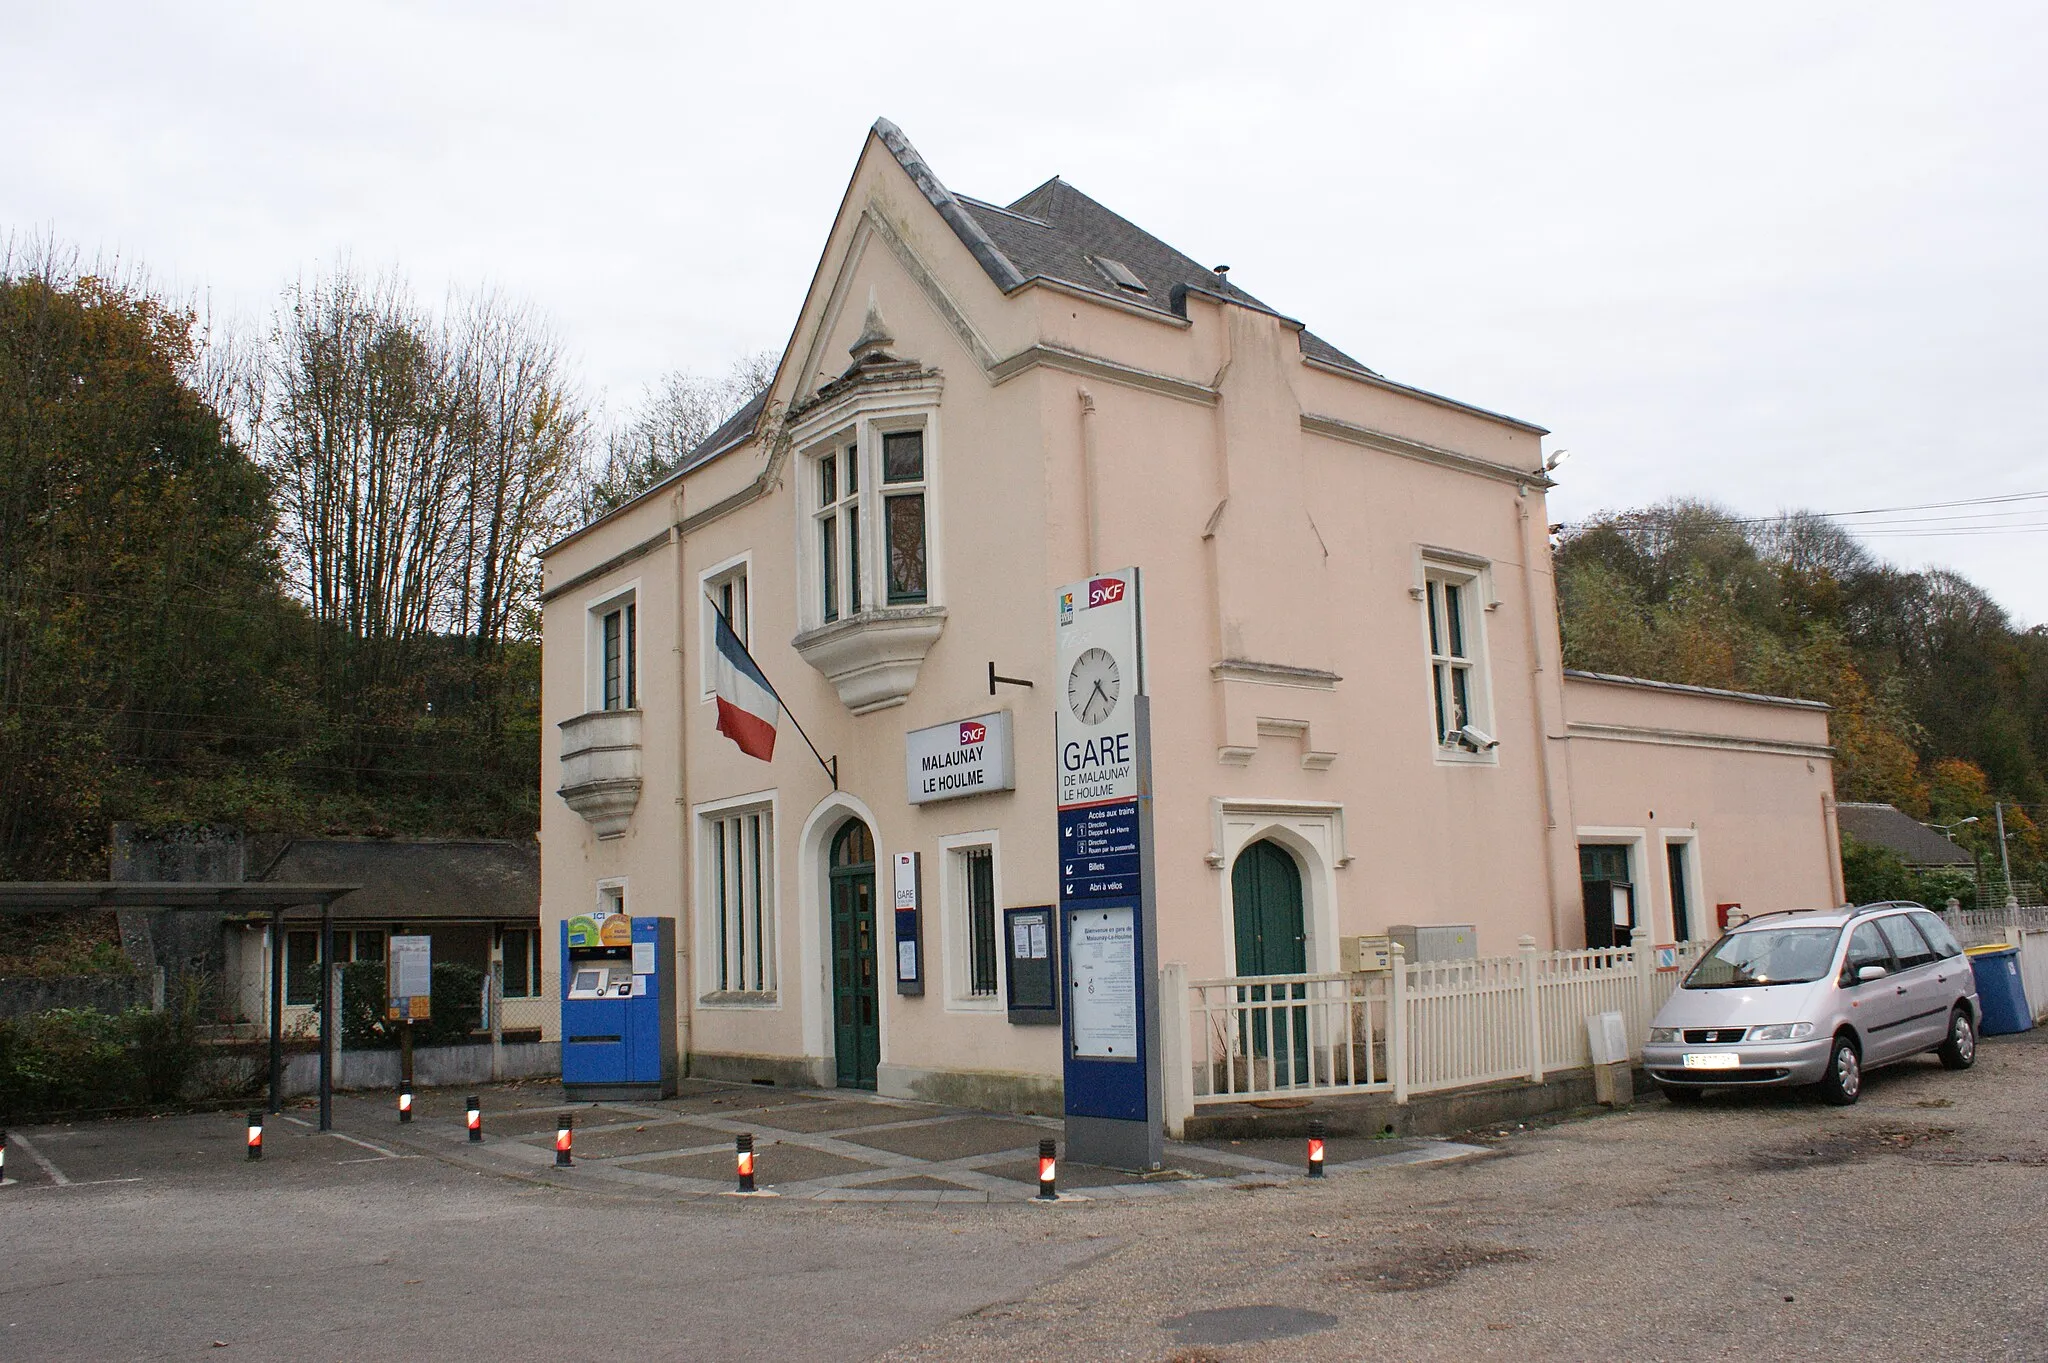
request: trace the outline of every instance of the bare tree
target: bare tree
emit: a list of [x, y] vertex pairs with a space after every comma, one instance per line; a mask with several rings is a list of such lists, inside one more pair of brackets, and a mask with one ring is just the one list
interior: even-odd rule
[[607, 435], [603, 461], [584, 489], [582, 513], [591, 520], [631, 500], [672, 472], [690, 452], [771, 384], [778, 358], [772, 350], [739, 357], [721, 378], [708, 378], [674, 370], [644, 393], [640, 403], [628, 412], [625, 421]]

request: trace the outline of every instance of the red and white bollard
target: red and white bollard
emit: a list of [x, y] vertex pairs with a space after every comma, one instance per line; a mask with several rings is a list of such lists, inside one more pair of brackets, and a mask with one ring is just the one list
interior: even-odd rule
[[260, 1110], [247, 1113], [247, 1158], [252, 1161], [261, 1159], [263, 1150], [264, 1115]]
[[747, 1133], [736, 1136], [736, 1167], [738, 1191], [742, 1193], [756, 1192], [753, 1134]]
[[1326, 1177], [1324, 1165], [1325, 1151], [1326, 1123], [1319, 1119], [1310, 1121], [1307, 1145], [1308, 1177], [1320, 1179]]
[[469, 1141], [473, 1143], [482, 1142], [482, 1116], [479, 1098], [474, 1095], [467, 1097], [466, 1121]]
[[408, 1086], [399, 1091], [397, 1102], [398, 1119], [401, 1124], [410, 1123], [413, 1117], [413, 1094]]
[[1056, 1182], [1056, 1142], [1052, 1139], [1042, 1139], [1039, 1145], [1038, 1166], [1038, 1199], [1053, 1200], [1057, 1199]]
[[555, 1166], [560, 1167], [570, 1167], [572, 1162], [573, 1114], [565, 1112], [560, 1115], [555, 1143]]

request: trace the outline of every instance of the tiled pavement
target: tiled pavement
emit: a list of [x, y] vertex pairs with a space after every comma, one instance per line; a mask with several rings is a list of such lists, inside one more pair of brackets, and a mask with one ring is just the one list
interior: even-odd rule
[[[753, 1134], [760, 1195], [838, 1202], [975, 1203], [1035, 1201], [1037, 1143], [1063, 1135], [1058, 1119], [997, 1115], [837, 1090], [814, 1092], [685, 1079], [676, 1098], [651, 1102], [564, 1103], [558, 1086], [526, 1083], [482, 1089], [484, 1141], [468, 1142], [462, 1119], [465, 1092], [439, 1089], [417, 1095], [414, 1122], [400, 1126], [388, 1097], [365, 1094], [337, 1095], [336, 1126], [345, 1133], [507, 1176], [618, 1193], [684, 1198], [735, 1195], [735, 1136]], [[1271, 1184], [1304, 1176], [1304, 1144], [1294, 1141], [1221, 1141], [1202, 1144], [1167, 1143], [1165, 1170], [1143, 1175], [1059, 1161], [1061, 1200], [1145, 1199], [1204, 1188]], [[1436, 1162], [1484, 1153], [1483, 1148], [1440, 1140], [1331, 1140], [1327, 1170], [1332, 1177], [1390, 1165]], [[574, 1165], [556, 1167], [553, 1146], [558, 1114], [574, 1113]]]

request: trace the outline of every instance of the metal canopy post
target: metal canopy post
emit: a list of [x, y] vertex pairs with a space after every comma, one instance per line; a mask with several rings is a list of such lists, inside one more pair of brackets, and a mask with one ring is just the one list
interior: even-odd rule
[[270, 932], [270, 960], [271, 964], [269, 1020], [269, 1113], [281, 1113], [283, 1072], [282, 1013], [284, 1002], [284, 977], [286, 962], [283, 911], [280, 907], [272, 912]]
[[332, 906], [323, 904], [321, 926], [321, 996], [320, 1000], [319, 1131], [326, 1132], [332, 1130], [333, 1038], [333, 998], [335, 978], [334, 957], [334, 932]]

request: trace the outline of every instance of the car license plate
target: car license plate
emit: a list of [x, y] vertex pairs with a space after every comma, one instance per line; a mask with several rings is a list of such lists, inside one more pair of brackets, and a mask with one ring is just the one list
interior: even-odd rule
[[1733, 1069], [1739, 1067], [1739, 1057], [1732, 1053], [1687, 1053], [1682, 1056], [1682, 1063], [1685, 1068], [1698, 1069]]

